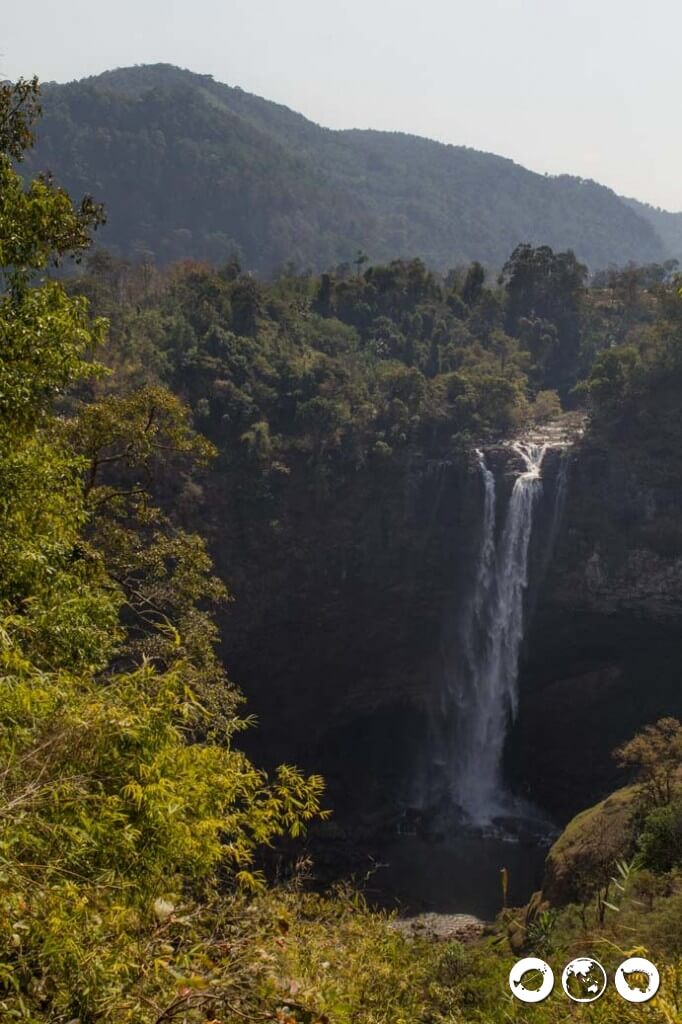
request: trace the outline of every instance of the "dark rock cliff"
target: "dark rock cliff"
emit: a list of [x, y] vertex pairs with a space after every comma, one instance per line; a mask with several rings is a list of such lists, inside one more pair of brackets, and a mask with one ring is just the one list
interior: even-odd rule
[[[245, 735], [245, 743], [260, 760], [273, 764], [285, 760], [325, 774], [337, 815], [391, 815], [407, 802], [423, 799], [418, 790], [428, 772], [444, 662], [456, 657], [458, 612], [470, 589], [478, 551], [483, 490], [476, 463], [414, 459], [400, 465], [371, 462], [347, 477], [311, 477], [309, 467], [297, 465], [268, 499], [244, 501], [216, 474], [210, 489], [210, 530], [217, 567], [237, 598], [221, 619], [224, 655], [232, 677], [242, 686], [259, 726]], [[556, 501], [561, 452], [552, 450], [545, 459], [543, 497], [536, 511], [531, 551], [526, 633], [521, 661], [519, 714], [508, 744], [507, 769], [514, 786], [561, 821], [620, 784], [610, 751], [642, 725], [664, 714], [682, 715], [678, 654], [682, 613], [682, 487], [668, 476], [633, 458], [630, 450], [582, 441], [571, 450], [565, 505], [558, 519]], [[518, 467], [507, 445], [486, 451], [496, 476], [501, 517]]]
[[267, 762], [292, 761], [326, 776], [336, 810], [391, 807], [409, 785], [411, 771], [424, 750], [441, 646], [443, 616], [463, 598], [475, 556], [482, 496], [480, 479], [463, 464], [415, 459], [396, 468], [370, 464], [331, 493], [310, 488], [302, 468], [287, 479], [277, 504], [278, 521], [270, 531], [266, 550], [261, 547], [263, 531], [256, 522], [247, 523], [239, 542], [227, 546], [217, 535], [214, 550], [218, 570], [229, 581], [236, 599], [222, 620], [224, 653], [230, 672], [246, 693], [249, 710], [258, 717], [258, 728], [245, 735], [245, 742]]
[[665, 715], [682, 716], [682, 673], [680, 669], [680, 641], [682, 633], [682, 483], [667, 453], [644, 453], [632, 447], [583, 441], [573, 450], [566, 505], [553, 556], [539, 590], [525, 640], [521, 675], [519, 716], [509, 744], [510, 769], [518, 784], [562, 821], [623, 782], [610, 751], [645, 724]]

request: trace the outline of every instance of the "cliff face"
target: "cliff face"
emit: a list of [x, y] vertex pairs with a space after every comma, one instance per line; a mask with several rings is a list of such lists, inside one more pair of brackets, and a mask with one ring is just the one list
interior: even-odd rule
[[[213, 492], [214, 554], [219, 572], [227, 579], [236, 599], [221, 620], [225, 661], [233, 678], [240, 684], [259, 723], [243, 740], [263, 762], [289, 761], [325, 774], [335, 809], [355, 811], [361, 806], [387, 809], [409, 783], [414, 762], [424, 748], [441, 644], [441, 625], [448, 608], [456, 607], [468, 582], [480, 527], [481, 481], [465, 464], [415, 460], [397, 467], [371, 463], [331, 489], [327, 481], [312, 484], [304, 466], [294, 467], [268, 513], [234, 511], [231, 495]], [[241, 530], [222, 528], [219, 521], [241, 524]]]
[[602, 446], [584, 441], [573, 450], [566, 506], [554, 554], [536, 597], [534, 613], [525, 638], [519, 715], [509, 746], [510, 768], [518, 783], [541, 804], [562, 820], [623, 782], [611, 758], [612, 749], [646, 723], [665, 715], [682, 715], [679, 654], [682, 617], [682, 483], [669, 452], [646, 452], [625, 444]]
[[[387, 816], [406, 803], [429, 804], [442, 792], [444, 749], [453, 705], [444, 708], [443, 687], [457, 683], [462, 638], [459, 627], [463, 605], [470, 597], [477, 566], [482, 527], [483, 481], [474, 456], [453, 461], [416, 458], [401, 464], [370, 463], [345, 480], [311, 479], [308, 466], [296, 465], [269, 500], [247, 503], [234, 493], [218, 471], [210, 486], [210, 517], [215, 563], [236, 597], [221, 621], [225, 660], [233, 678], [241, 685], [259, 725], [245, 736], [246, 747], [263, 762], [289, 761], [326, 775], [334, 807], [339, 813], [365, 811]], [[547, 485], [537, 511], [532, 577], [542, 577], [555, 519], [557, 452], [546, 458]], [[497, 480], [499, 531], [514, 480], [524, 466], [508, 444], [487, 449], [486, 458]]]
[[[424, 801], [423, 785], [440, 757], [435, 737], [445, 665], [457, 657], [457, 621], [475, 575], [481, 528], [482, 480], [474, 460], [454, 463], [421, 459], [397, 465], [373, 462], [341, 481], [323, 475], [315, 480], [301, 463], [266, 501], [245, 502], [217, 475], [211, 487], [210, 519], [216, 565], [237, 598], [221, 620], [225, 660], [234, 679], [241, 685], [260, 724], [246, 735], [246, 746], [264, 762], [290, 761], [327, 776], [332, 804], [340, 815], [368, 811], [389, 815], [406, 801]], [[544, 490], [534, 518], [518, 717], [507, 746], [507, 771], [516, 787], [562, 821], [622, 783], [609, 753], [644, 724], [666, 714], [682, 715], [678, 659], [682, 604], [682, 486], [653, 460], [634, 458], [632, 450], [582, 441], [571, 450], [566, 497], [561, 516], [557, 518], [559, 451], [549, 452], [543, 470]], [[498, 484], [498, 515], [503, 516], [514, 478], [520, 470], [507, 444], [485, 452]]]

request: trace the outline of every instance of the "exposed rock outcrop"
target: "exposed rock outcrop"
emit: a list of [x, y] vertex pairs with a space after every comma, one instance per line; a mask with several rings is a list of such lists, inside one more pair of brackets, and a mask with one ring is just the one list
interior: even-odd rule
[[435, 942], [444, 941], [458, 941], [465, 944], [477, 941], [483, 934], [486, 925], [479, 918], [465, 914], [449, 914], [426, 913], [408, 918], [396, 918], [392, 923], [392, 927], [410, 939], [420, 938]]

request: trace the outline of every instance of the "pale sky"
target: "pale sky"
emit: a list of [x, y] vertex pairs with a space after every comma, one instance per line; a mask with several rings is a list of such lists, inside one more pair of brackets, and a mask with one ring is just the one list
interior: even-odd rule
[[42, 80], [66, 81], [121, 66], [162, 61], [213, 75], [216, 79], [285, 104], [329, 128], [365, 127], [404, 131], [505, 155], [536, 171], [573, 174], [596, 179], [622, 193], [677, 211], [682, 205], [682, 0], [447, 0], [188, 0], [32, 0], [29, 5], [0, 0], [0, 77], [38, 74]]

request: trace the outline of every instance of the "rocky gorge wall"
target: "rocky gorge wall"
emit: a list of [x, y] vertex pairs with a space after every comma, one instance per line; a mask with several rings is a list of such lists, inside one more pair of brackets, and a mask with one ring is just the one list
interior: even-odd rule
[[509, 768], [518, 785], [562, 821], [624, 782], [610, 755], [613, 749], [645, 724], [665, 715], [682, 716], [682, 673], [680, 669], [680, 640], [682, 636], [682, 482], [671, 453], [643, 451], [626, 444], [601, 444], [585, 438], [572, 452], [567, 501], [553, 557], [534, 600], [534, 609], [525, 640], [521, 674], [519, 716], [509, 744]]
[[[413, 459], [398, 466], [371, 462], [340, 481], [312, 480], [303, 467], [295, 467], [270, 500], [235, 509], [234, 496], [216, 477], [211, 490], [212, 547], [219, 573], [228, 581], [236, 599], [221, 619], [224, 656], [232, 677], [240, 684], [260, 725], [245, 735], [246, 746], [263, 762], [289, 761], [325, 775], [337, 815], [391, 816], [407, 803], [424, 801], [423, 788], [433, 766], [433, 717], [437, 712], [444, 665], [458, 641], [454, 624], [471, 585], [481, 527], [482, 483], [475, 462]], [[571, 451], [565, 508], [556, 522], [554, 501], [561, 453], [550, 451], [532, 537], [526, 632], [521, 658], [519, 714], [508, 743], [506, 769], [516, 788], [562, 821], [620, 783], [609, 751], [643, 724], [665, 714], [682, 714], [682, 692], [677, 665], [682, 603], [682, 501], [679, 484], [632, 459], [632, 452], [582, 439]], [[504, 443], [485, 452], [499, 485], [501, 514], [519, 468]]]
[[221, 620], [224, 654], [230, 673], [246, 693], [249, 711], [257, 716], [259, 726], [245, 735], [243, 741], [261, 761], [273, 764], [283, 759], [324, 774], [336, 812], [385, 808], [404, 793], [427, 740], [428, 719], [441, 651], [443, 614], [459, 601], [471, 573], [480, 523], [480, 481], [466, 464], [414, 458], [398, 467], [370, 464], [332, 489], [312, 487], [300, 466], [287, 480], [276, 501], [278, 520], [263, 547], [263, 525], [251, 518], [241, 538], [219, 533], [212, 544], [217, 568], [229, 583], [236, 599]]

